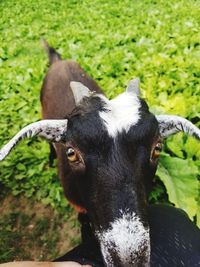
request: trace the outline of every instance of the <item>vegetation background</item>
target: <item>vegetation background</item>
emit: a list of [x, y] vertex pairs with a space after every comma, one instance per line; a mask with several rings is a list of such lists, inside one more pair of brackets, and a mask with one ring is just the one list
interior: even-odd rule
[[[196, 0], [108, 0], [87, 0], [83, 1], [73, 0], [34, 0], [30, 1], [24, 0], [1, 0], [0, 5], [0, 147], [4, 144], [22, 127], [41, 118], [39, 95], [42, 82], [48, 67], [48, 59], [40, 43], [40, 38], [45, 37], [51, 45], [55, 47], [64, 58], [77, 60], [81, 65], [100, 85], [108, 97], [112, 98], [124, 90], [129, 80], [135, 77], [139, 77], [141, 81], [142, 95], [148, 102], [153, 112], [157, 114], [178, 114], [188, 119], [200, 127], [200, 70], [199, 66], [200, 58], [200, 2]], [[56, 209], [67, 218], [72, 212], [63, 196], [63, 192], [57, 176], [56, 168], [48, 168], [48, 146], [46, 142], [36, 138], [21, 143], [6, 160], [0, 163], [1, 202], [5, 204], [5, 198], [9, 195], [9, 201], [18, 205], [20, 197], [32, 200], [37, 200]], [[166, 140], [155, 182], [155, 187], [150, 197], [150, 202], [170, 202], [185, 210], [191, 218], [200, 226], [200, 189], [199, 184], [200, 162], [200, 144], [192, 138], [179, 134]], [[20, 210], [7, 214], [1, 213], [0, 222], [0, 262], [31, 257], [26, 255], [14, 249], [24, 238], [17, 236], [29, 225], [34, 216], [25, 214]], [[48, 238], [48, 232], [40, 246], [40, 250], [44, 247], [44, 243], [52, 242], [50, 248], [50, 258], [54, 257], [56, 244], [60, 237], [52, 241], [52, 232]], [[39, 227], [40, 231], [34, 236], [29, 239], [37, 239], [48, 226]], [[16, 228], [16, 223], [21, 226]]]

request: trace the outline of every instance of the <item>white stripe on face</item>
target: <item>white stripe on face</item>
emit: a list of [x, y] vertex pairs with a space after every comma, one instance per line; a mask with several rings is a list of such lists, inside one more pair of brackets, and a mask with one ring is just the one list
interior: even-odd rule
[[105, 125], [107, 129], [110, 136], [112, 137], [116, 137], [116, 135], [124, 130], [128, 132], [131, 126], [136, 125], [140, 118], [139, 110], [140, 106], [140, 101], [137, 95], [131, 93], [126, 92], [121, 94], [117, 97], [110, 101], [103, 96], [100, 96], [106, 104], [105, 111], [98, 112]]
[[[100, 231], [96, 232], [98, 239], [99, 239], [102, 253], [107, 266], [111, 267], [115, 266], [112, 259], [111, 252], [115, 254], [119, 258], [121, 265], [119, 266], [149, 266], [150, 258], [150, 242], [149, 229], [144, 227], [138, 216], [134, 212], [130, 214], [122, 214], [122, 217], [113, 222], [110, 226], [108, 230], [100, 232]], [[141, 263], [140, 262], [142, 256], [143, 261], [143, 265], [137, 265]]]

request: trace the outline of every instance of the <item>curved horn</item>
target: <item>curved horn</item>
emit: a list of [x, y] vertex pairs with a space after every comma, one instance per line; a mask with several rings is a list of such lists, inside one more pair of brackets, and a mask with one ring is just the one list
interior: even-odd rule
[[172, 115], [157, 115], [156, 117], [159, 123], [159, 127], [161, 136], [163, 137], [167, 137], [176, 133], [181, 132], [181, 131], [193, 136], [199, 140], [200, 140], [200, 131], [196, 126], [186, 119], [178, 116]]
[[67, 129], [67, 120], [43, 120], [30, 124], [25, 127], [14, 136], [0, 151], [0, 161], [4, 159], [10, 152], [14, 147], [20, 140], [38, 135], [43, 137], [50, 141], [57, 142], [61, 141]]
[[71, 83], [70, 81], [70, 86], [72, 90], [74, 97], [76, 105], [78, 105], [84, 97], [89, 97], [91, 93], [91, 91], [85, 86], [81, 83], [79, 82], [72, 81]]
[[131, 93], [133, 93], [137, 95], [138, 96], [140, 96], [141, 95], [140, 90], [140, 79], [138, 78], [134, 78], [136, 79], [132, 79], [129, 83], [126, 89], [126, 92]]

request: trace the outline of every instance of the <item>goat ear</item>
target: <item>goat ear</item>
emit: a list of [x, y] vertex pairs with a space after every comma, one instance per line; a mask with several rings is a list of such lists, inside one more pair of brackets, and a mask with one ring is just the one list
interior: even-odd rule
[[82, 83], [73, 81], [71, 83], [70, 81], [70, 86], [72, 90], [74, 97], [76, 105], [78, 105], [84, 97], [86, 97], [90, 96], [91, 91], [85, 86]]
[[200, 131], [196, 126], [186, 119], [178, 116], [172, 115], [159, 115], [155, 117], [158, 120], [160, 133], [162, 137], [167, 137], [176, 133], [180, 132], [184, 132], [188, 134], [193, 136], [199, 140], [200, 140]]
[[133, 93], [137, 95], [138, 96], [142, 95], [141, 94], [140, 89], [140, 82], [139, 78], [134, 78], [136, 79], [132, 79], [129, 83], [126, 89], [126, 92], [131, 93]]
[[67, 120], [43, 120], [30, 124], [25, 127], [14, 136], [0, 151], [0, 161], [4, 159], [10, 152], [19, 141], [25, 138], [27, 138], [32, 137], [37, 135], [43, 137], [52, 142], [57, 142], [62, 141], [63, 137], [67, 130]]

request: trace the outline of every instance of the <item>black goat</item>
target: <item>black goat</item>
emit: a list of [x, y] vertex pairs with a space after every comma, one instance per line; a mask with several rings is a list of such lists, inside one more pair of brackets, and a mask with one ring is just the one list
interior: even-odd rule
[[[150, 265], [152, 267], [195, 267], [200, 266], [200, 231], [190, 220], [187, 215], [181, 210], [170, 206], [159, 204], [148, 206], [148, 219], [150, 231], [150, 242], [151, 246]], [[63, 256], [54, 261], [75, 261], [84, 264], [89, 264], [95, 267], [101, 267], [106, 266], [102, 257], [98, 243], [90, 225], [90, 221], [86, 215], [80, 214], [79, 218], [82, 228], [82, 242], [80, 245], [73, 249]], [[112, 266], [120, 266], [122, 265], [116, 264]], [[143, 265], [138, 265], [139, 267]]]
[[[150, 112], [145, 101], [140, 98], [138, 80], [132, 80], [126, 91], [114, 99], [109, 101], [102, 93], [96, 83], [89, 78], [77, 63], [62, 61], [55, 50], [47, 47], [52, 64], [44, 82], [41, 96], [44, 120], [29, 125], [20, 131], [0, 152], [1, 161], [22, 138], [37, 135], [44, 137], [55, 145], [58, 161], [58, 170], [63, 184], [66, 197], [78, 208], [79, 212], [84, 213], [87, 223], [82, 227], [87, 229], [85, 237], [87, 241], [66, 257], [72, 258], [73, 253], [81, 255], [80, 261], [87, 258], [88, 248], [99, 258], [100, 265], [113, 266], [163, 266], [200, 266], [200, 232], [188, 219], [185, 215], [173, 208], [160, 208], [148, 207], [147, 198], [150, 183], [155, 173], [161, 146], [161, 139], [182, 130], [200, 139], [200, 130], [190, 122], [180, 117], [167, 115], [155, 116]], [[175, 218], [184, 222], [183, 227], [179, 229], [176, 223]], [[190, 251], [191, 259], [186, 258], [183, 251]], [[191, 237], [186, 237], [184, 233], [186, 227]], [[162, 233], [167, 229], [169, 230], [166, 236]], [[99, 246], [103, 257], [101, 258]], [[96, 94], [90, 91], [96, 90]], [[155, 218], [159, 217], [159, 223]]]

